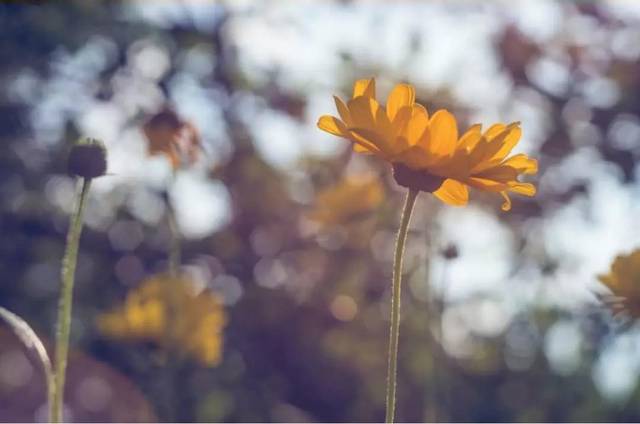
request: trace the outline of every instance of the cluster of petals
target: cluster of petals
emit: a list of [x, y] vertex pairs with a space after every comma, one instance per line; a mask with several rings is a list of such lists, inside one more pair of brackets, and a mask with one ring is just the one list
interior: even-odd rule
[[[330, 133], [347, 139], [353, 143], [355, 151], [372, 154], [392, 164], [396, 173], [396, 180], [401, 184], [413, 189], [431, 192], [444, 203], [457, 206], [467, 205], [469, 195], [468, 187], [501, 194], [505, 200], [502, 209], [507, 210], [511, 209], [510, 192], [533, 197], [536, 188], [531, 184], [517, 181], [520, 174], [535, 174], [538, 168], [537, 161], [523, 154], [508, 156], [521, 137], [521, 129], [518, 122], [507, 124], [496, 124], [483, 131], [480, 124], [472, 125], [461, 137], [458, 133], [457, 122], [452, 114], [446, 110], [439, 110], [430, 116], [425, 107], [415, 102], [415, 89], [409, 84], [397, 84], [390, 93], [385, 107], [379, 104], [375, 97], [375, 79], [363, 79], [355, 82], [352, 99], [346, 103], [334, 96], [339, 118], [325, 114], [318, 121], [319, 128]], [[400, 173], [404, 178], [397, 178]]]
[[603, 296], [603, 299], [613, 312], [614, 316], [623, 315], [633, 318], [640, 318], [640, 249], [637, 249], [627, 255], [618, 255], [613, 262], [609, 273], [598, 276], [599, 281], [610, 290], [610, 296]]
[[202, 290], [196, 282], [186, 276], [173, 276], [158, 274], [147, 278], [137, 287], [128, 293], [123, 304], [98, 316], [97, 327], [101, 333], [112, 339], [133, 342], [147, 342], [159, 348], [168, 350], [191, 357], [203, 365], [210, 367], [218, 365], [222, 359], [223, 330], [226, 323], [226, 314], [219, 296], [208, 289]]

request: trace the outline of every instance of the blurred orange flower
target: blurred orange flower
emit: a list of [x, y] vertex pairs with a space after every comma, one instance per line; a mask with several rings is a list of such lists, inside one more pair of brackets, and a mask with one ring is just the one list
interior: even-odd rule
[[183, 121], [171, 108], [165, 108], [150, 118], [143, 126], [143, 130], [148, 142], [148, 151], [150, 155], [162, 154], [166, 155], [174, 169], [178, 169], [183, 163], [192, 164], [198, 159], [201, 148], [200, 138], [197, 130], [191, 123]]
[[611, 309], [614, 315], [626, 314], [633, 318], [640, 318], [640, 249], [637, 249], [628, 255], [619, 255], [615, 259], [608, 274], [600, 275], [597, 278], [611, 291], [611, 296], [604, 297], [604, 301]]
[[358, 217], [372, 211], [380, 205], [384, 198], [384, 189], [379, 180], [371, 176], [364, 175], [347, 177], [337, 183], [319, 192], [316, 196], [313, 209], [308, 214], [309, 218], [320, 223], [332, 225], [337, 224], [344, 223], [355, 217]]
[[353, 143], [355, 151], [373, 154], [392, 164], [396, 181], [403, 186], [432, 193], [445, 203], [457, 206], [467, 205], [468, 199], [468, 185], [484, 191], [500, 193], [506, 199], [501, 209], [508, 210], [512, 207], [508, 192], [532, 196], [536, 193], [533, 184], [518, 182], [519, 174], [535, 174], [537, 170], [537, 161], [522, 154], [507, 157], [522, 135], [519, 123], [495, 124], [482, 133], [480, 124], [472, 126], [459, 138], [457, 124], [453, 114], [441, 109], [430, 116], [425, 107], [415, 102], [415, 89], [409, 84], [397, 84], [388, 96], [386, 108], [380, 105], [375, 98], [375, 79], [363, 79], [355, 82], [352, 99], [346, 103], [334, 96], [340, 118], [327, 115], [321, 116], [318, 122], [319, 128], [332, 134], [346, 138]]
[[138, 341], [151, 342], [162, 348], [189, 355], [206, 366], [215, 366], [220, 362], [222, 354], [223, 329], [226, 320], [221, 301], [217, 295], [207, 289], [201, 291], [193, 281], [186, 277], [171, 277], [167, 275], [155, 275], [144, 281], [127, 295], [124, 304], [98, 317], [97, 322], [98, 329], [106, 336], [114, 339], [133, 342]]

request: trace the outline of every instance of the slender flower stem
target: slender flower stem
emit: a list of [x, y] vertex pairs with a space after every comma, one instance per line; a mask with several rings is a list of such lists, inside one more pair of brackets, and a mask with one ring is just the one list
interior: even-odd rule
[[75, 211], [71, 218], [67, 236], [65, 252], [62, 263], [61, 278], [62, 284], [58, 307], [54, 370], [54, 381], [52, 397], [50, 404], [50, 420], [54, 423], [62, 422], [63, 401], [66, 369], [69, 344], [74, 278], [77, 260], [79, 240], [82, 229], [83, 215], [91, 179], [82, 177], [80, 181], [79, 196]]
[[406, 238], [413, 208], [419, 191], [410, 189], [407, 195], [396, 240], [393, 273], [391, 311], [391, 320], [389, 344], [388, 369], [386, 399], [386, 423], [393, 423], [395, 415], [396, 387], [398, 351], [400, 314], [402, 263]]
[[[175, 209], [174, 208], [169, 193], [169, 187], [165, 191], [165, 202], [167, 214], [167, 220], [171, 238], [170, 242], [169, 259], [169, 275], [174, 278], [178, 276], [180, 272], [181, 256], [181, 238], [177, 222]], [[176, 176], [176, 170], [173, 171], [170, 181], [167, 185], [175, 186]]]
[[181, 247], [180, 236], [177, 224], [175, 213], [169, 201], [167, 201], [167, 213], [168, 223], [171, 235], [171, 242], [169, 254], [169, 274], [173, 277], [177, 277], [179, 274], [181, 259]]
[[[178, 313], [178, 308], [177, 301], [173, 293], [177, 282], [176, 279], [180, 277], [181, 259], [182, 254], [181, 243], [181, 238], [177, 221], [176, 213], [167, 188], [165, 200], [167, 215], [167, 221], [171, 239], [168, 257], [169, 278], [164, 280], [163, 288], [166, 305], [167, 322], [166, 341], [167, 345], [165, 349], [167, 356], [164, 371], [168, 381], [166, 394], [167, 398], [166, 405], [166, 413], [171, 421], [179, 421], [181, 412], [180, 405], [183, 393], [179, 388], [182, 386], [178, 383], [181, 376], [180, 367], [181, 356], [172, 353], [170, 344], [177, 340], [177, 328], [175, 324]], [[169, 183], [175, 186], [176, 175], [175, 170]]]

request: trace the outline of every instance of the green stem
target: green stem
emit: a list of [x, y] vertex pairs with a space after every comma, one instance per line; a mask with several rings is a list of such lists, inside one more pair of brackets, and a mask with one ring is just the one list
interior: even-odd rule
[[392, 289], [391, 312], [391, 320], [389, 344], [389, 354], [386, 399], [386, 423], [393, 423], [395, 415], [396, 390], [398, 350], [400, 318], [401, 282], [403, 254], [412, 212], [419, 191], [410, 189], [407, 195], [397, 236], [394, 260]]
[[180, 236], [177, 224], [175, 213], [168, 200], [167, 202], [167, 212], [168, 224], [171, 236], [171, 242], [169, 254], [169, 274], [173, 277], [177, 277], [179, 273], [181, 258], [181, 247]]
[[54, 383], [52, 391], [52, 398], [50, 404], [50, 420], [54, 423], [62, 422], [63, 403], [65, 378], [69, 345], [74, 278], [77, 260], [79, 241], [83, 222], [82, 218], [90, 185], [90, 179], [82, 179], [76, 209], [70, 220], [70, 226], [68, 230], [65, 251], [62, 263], [61, 277], [62, 285], [59, 299], [56, 338], [54, 372]]
[[165, 191], [165, 200], [167, 215], [168, 226], [170, 231], [171, 241], [170, 239], [169, 262], [169, 275], [174, 278], [178, 277], [180, 272], [181, 254], [181, 238], [176, 218], [176, 214], [171, 201], [169, 193], [169, 185], [175, 186], [176, 176], [176, 172], [175, 169]]

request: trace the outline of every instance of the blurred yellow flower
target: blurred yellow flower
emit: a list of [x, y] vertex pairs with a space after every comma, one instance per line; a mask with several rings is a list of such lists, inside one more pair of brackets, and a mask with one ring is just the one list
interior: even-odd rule
[[598, 278], [611, 292], [612, 296], [605, 297], [605, 301], [612, 310], [613, 314], [617, 315], [625, 313], [634, 318], [640, 318], [640, 249], [637, 249], [628, 255], [620, 255], [616, 257], [612, 265], [609, 273], [605, 275], [599, 275]]
[[106, 336], [118, 340], [151, 342], [162, 348], [188, 355], [207, 366], [215, 366], [220, 362], [222, 354], [223, 328], [226, 321], [224, 310], [218, 296], [208, 290], [200, 290], [193, 281], [186, 277], [172, 277], [165, 275], [155, 275], [142, 282], [140, 286], [130, 292], [127, 296], [123, 305], [99, 316], [97, 320], [98, 329]]
[[346, 177], [336, 184], [325, 189], [319, 192], [316, 196], [313, 209], [308, 214], [309, 218], [323, 224], [333, 225], [343, 223], [372, 211], [380, 205], [384, 198], [384, 190], [382, 185], [379, 180], [371, 176], [363, 175]]
[[468, 201], [468, 185], [484, 191], [500, 193], [506, 199], [501, 209], [508, 210], [512, 207], [508, 192], [532, 196], [536, 193], [533, 184], [518, 182], [519, 174], [535, 174], [537, 170], [537, 161], [522, 154], [507, 157], [522, 135], [519, 123], [495, 124], [482, 133], [480, 124], [471, 126], [460, 138], [455, 117], [446, 110], [439, 110], [430, 117], [425, 107], [415, 102], [415, 89], [409, 84], [397, 84], [389, 94], [385, 109], [375, 100], [375, 79], [363, 79], [355, 82], [352, 99], [346, 103], [334, 96], [340, 118], [327, 115], [321, 116], [318, 122], [319, 128], [332, 134], [346, 138], [354, 144], [354, 151], [374, 154], [393, 165], [395, 178], [400, 185], [432, 193], [445, 203], [458, 206], [466, 205]]

